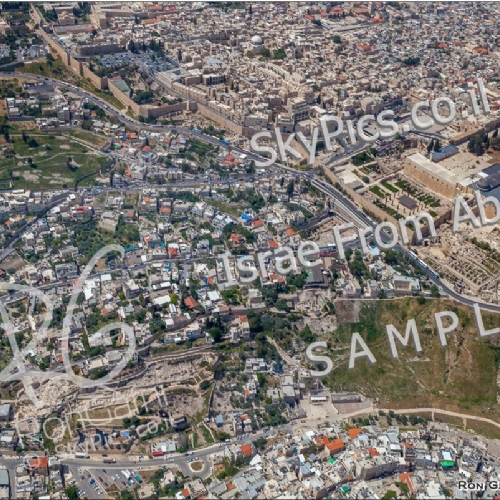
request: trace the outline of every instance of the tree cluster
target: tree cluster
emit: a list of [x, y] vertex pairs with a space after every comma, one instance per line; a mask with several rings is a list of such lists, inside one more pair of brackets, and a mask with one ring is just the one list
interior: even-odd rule
[[479, 156], [483, 155], [490, 145], [489, 138], [487, 134], [477, 134], [472, 137], [469, 141], [468, 146], [468, 151], [475, 154]]

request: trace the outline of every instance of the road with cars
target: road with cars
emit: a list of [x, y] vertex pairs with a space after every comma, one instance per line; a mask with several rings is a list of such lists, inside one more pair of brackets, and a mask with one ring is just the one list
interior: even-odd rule
[[[292, 425], [287, 425], [265, 431], [261, 429], [254, 433], [250, 433], [235, 437], [223, 443], [215, 443], [205, 447], [182, 454], [178, 453], [157, 457], [149, 458], [142, 455], [116, 455], [114, 464], [104, 463], [104, 457], [100, 457], [96, 454], [91, 454], [89, 459], [66, 456], [59, 456], [60, 462], [70, 470], [72, 477], [69, 484], [74, 484], [85, 498], [94, 498], [102, 491], [113, 483], [120, 489], [131, 488], [121, 471], [128, 471], [135, 475], [141, 476], [141, 471], [161, 468], [171, 468], [181, 471], [186, 478], [195, 476], [205, 479], [212, 474], [210, 456], [214, 454], [224, 454], [226, 447], [231, 444], [241, 445], [255, 441], [260, 438], [292, 433]], [[11, 488], [11, 498], [16, 498], [15, 483], [15, 468], [21, 464], [27, 464], [31, 458], [35, 458], [30, 454], [19, 456], [0, 456], [0, 467], [5, 467], [9, 473]], [[190, 467], [190, 463], [201, 461], [204, 468], [200, 471], [193, 471]]]
[[[40, 77], [25, 73], [9, 72], [0, 72], [0, 76], [20, 77], [29, 78], [41, 82], [48, 81], [54, 85], [74, 92], [104, 108], [106, 112], [118, 118], [125, 124], [139, 129], [159, 132], [175, 130], [184, 134], [220, 147], [220, 139], [201, 133], [194, 134], [192, 130], [184, 127], [160, 125], [150, 125], [139, 122], [125, 115], [118, 109], [89, 92], [70, 84], [53, 79]], [[313, 181], [316, 187], [334, 199], [336, 207], [363, 224], [368, 228], [375, 229], [376, 223], [369, 218], [356, 206], [348, 199], [330, 185], [318, 178], [313, 171], [304, 172], [282, 165], [274, 164], [267, 168], [277, 171], [287, 172], [299, 177]], [[500, 313], [500, 305], [480, 302], [459, 294], [449, 286], [433, 275], [432, 271], [422, 266], [417, 262], [430, 281], [449, 297], [465, 305], [471, 306], [478, 302], [481, 308], [493, 312]], [[246, 155], [254, 161], [268, 160], [257, 154], [231, 145], [229, 149]], [[402, 245], [396, 244], [397, 250], [413, 260], [411, 252]], [[390, 240], [390, 235], [382, 231], [382, 237], [386, 242]], [[349, 151], [348, 155], [358, 151], [356, 147], [355, 151]]]

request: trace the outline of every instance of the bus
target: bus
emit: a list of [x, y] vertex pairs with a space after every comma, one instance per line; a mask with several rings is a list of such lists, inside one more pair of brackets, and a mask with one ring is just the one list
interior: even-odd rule
[[164, 452], [160, 451], [156, 451], [152, 453], [153, 457], [160, 457], [164, 455]]
[[103, 463], [108, 464], [112, 464], [116, 463], [116, 460], [114, 459], [105, 459], [104, 458]]
[[75, 454], [75, 458], [88, 459], [89, 459], [89, 455], [86, 453], [76, 452]]

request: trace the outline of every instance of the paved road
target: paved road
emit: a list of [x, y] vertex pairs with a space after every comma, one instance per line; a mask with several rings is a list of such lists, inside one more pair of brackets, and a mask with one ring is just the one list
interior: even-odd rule
[[[143, 459], [138, 463], [138, 456], [127, 456], [119, 455], [115, 464], [103, 464], [104, 459], [92, 454], [90, 459], [60, 457], [62, 463], [68, 466], [83, 487], [83, 482], [79, 480], [80, 475], [76, 468], [87, 469], [98, 477], [102, 469], [115, 473], [127, 469], [131, 471], [136, 470], [140, 475], [139, 465], [144, 469], [159, 467], [164, 465], [177, 467], [186, 477], [195, 476], [205, 478], [209, 476], [211, 463], [209, 459], [210, 455], [224, 452], [226, 443], [215, 443], [204, 448], [190, 451], [188, 456], [177, 454], [168, 455], [164, 457], [156, 457], [152, 459]], [[281, 427], [272, 428], [266, 433], [260, 430], [255, 434], [250, 434], [244, 439], [239, 440], [235, 438], [231, 439], [231, 443], [241, 444], [258, 439], [264, 434], [291, 434], [300, 430], [316, 428], [321, 425], [328, 425], [336, 421], [341, 421], [356, 416], [372, 413], [380, 410], [387, 413], [392, 409], [375, 409], [371, 407], [346, 414], [339, 414], [327, 419], [312, 422], [308, 419], [306, 422], [296, 421]], [[422, 413], [439, 413], [464, 419], [485, 422], [500, 428], [500, 423], [487, 418], [445, 410], [433, 408], [409, 408], [409, 409], [391, 410], [397, 414]], [[11, 457], [0, 457], [0, 466], [4, 466], [8, 470], [11, 481], [11, 489], [15, 484], [14, 480], [15, 474], [15, 467], [24, 462]], [[188, 464], [191, 459], [198, 459], [204, 462], [204, 469], [200, 472], [192, 472]], [[89, 489], [89, 493], [93, 493], [90, 486], [83, 489]], [[25, 455], [28, 459], [31, 454]], [[13, 497], [15, 497], [15, 491], [13, 491]]]
[[396, 414], [420, 413], [425, 412], [425, 413], [440, 414], [461, 418], [465, 421], [466, 420], [472, 420], [476, 421], [485, 422], [500, 428], [500, 423], [497, 422], [488, 418], [473, 415], [465, 414], [460, 413], [446, 410], [433, 408], [412, 408], [408, 409], [397, 410], [383, 409], [380, 410], [387, 413], [392, 410]]
[[[69, 467], [74, 477], [88, 493], [94, 494], [94, 490], [88, 484], [88, 480], [80, 481], [80, 475], [77, 471], [78, 468], [91, 470], [91, 472], [95, 469], [117, 473], [122, 470], [137, 470], [139, 466], [143, 468], [155, 468], [165, 465], [169, 467], [175, 465], [186, 477], [197, 476], [203, 479], [211, 475], [209, 456], [215, 453], [223, 453], [227, 443], [215, 443], [206, 447], [195, 450], [191, 450], [189, 455], [173, 454], [151, 459], [145, 458], [138, 462], [139, 455], [118, 455], [116, 463], [108, 464], [103, 463], [104, 458], [92, 454], [90, 459], [60, 457], [60, 462]], [[15, 467], [23, 463], [25, 457], [29, 459], [33, 454], [29, 453], [20, 460], [10, 457], [0, 457], [0, 466], [4, 466], [9, 472], [11, 479], [11, 488], [15, 483]], [[231, 442], [239, 445], [259, 439], [264, 433], [261, 429], [254, 434], [250, 434], [244, 439], [232, 438]], [[202, 471], [194, 472], [190, 469], [189, 464], [191, 459], [199, 459], [205, 464]], [[268, 433], [276, 434], [280, 433], [292, 433], [292, 427], [288, 424], [282, 427], [269, 429]], [[96, 472], [98, 477], [101, 472]]]
[[[369, 218], [353, 203], [330, 185], [322, 181], [314, 180], [313, 184], [334, 198], [336, 207], [342, 206], [362, 223], [366, 226], [374, 230], [377, 224]], [[426, 276], [431, 281], [451, 298], [465, 305], [472, 306], [477, 303], [481, 309], [487, 310], [493, 312], [500, 313], [500, 305], [481, 302], [477, 300], [466, 297], [459, 294], [440, 279], [435, 277], [431, 269], [423, 266], [417, 260], [417, 263]], [[395, 248], [401, 253], [414, 260], [409, 250], [398, 243]], [[391, 240], [389, 234], [382, 232], [380, 237], [386, 242]]]
[[[56, 86], [68, 89], [92, 101], [105, 109], [108, 113], [117, 117], [124, 123], [144, 130], [157, 131], [168, 131], [174, 129], [186, 135], [195, 137], [199, 140], [220, 146], [219, 140], [204, 134], [193, 134], [192, 130], [184, 127], [143, 124], [126, 116], [119, 110], [105, 101], [88, 92], [77, 87], [58, 80], [39, 77], [30, 74], [10, 72], [0, 72], [0, 75], [30, 78], [39, 81], [48, 81]], [[356, 206], [348, 199], [330, 185], [316, 178], [313, 172], [299, 172], [292, 168], [275, 164], [269, 168], [279, 171], [292, 173], [298, 177], [305, 178], [312, 180], [314, 185], [330, 196], [334, 198], [336, 208], [353, 217], [365, 227], [376, 228], [376, 223], [370, 219]], [[430, 280], [451, 298], [465, 305], [471, 306], [478, 302], [481, 308], [493, 312], [500, 312], [500, 305], [479, 302], [459, 294], [432, 274], [432, 270], [419, 265]], [[241, 149], [237, 147], [231, 146], [232, 150], [247, 154], [252, 160], [263, 160], [261, 156]], [[396, 248], [406, 256], [412, 257], [406, 248], [398, 244]], [[382, 233], [382, 238], [387, 242], [390, 238], [388, 234]]]

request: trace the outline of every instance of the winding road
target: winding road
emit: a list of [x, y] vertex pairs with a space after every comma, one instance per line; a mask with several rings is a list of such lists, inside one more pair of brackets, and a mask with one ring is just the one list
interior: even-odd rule
[[[19, 72], [0, 72], [0, 78], [3, 76], [32, 79], [41, 82], [48, 82], [58, 87], [68, 90], [88, 99], [103, 108], [107, 113], [117, 117], [121, 121], [130, 127], [153, 132], [162, 132], [174, 130], [181, 132], [186, 135], [221, 147], [219, 140], [206, 134], [194, 134], [191, 129], [185, 127], [144, 124], [125, 115], [113, 105], [89, 92], [67, 83], [54, 79]], [[314, 186], [333, 198], [335, 202], [334, 208], [350, 217], [360, 227], [375, 228], [376, 224], [363, 213], [358, 207], [329, 184], [316, 178], [314, 172], [302, 172], [283, 165], [274, 164], [269, 168], [281, 171], [291, 173], [299, 177], [310, 180]], [[476, 303], [483, 309], [491, 312], [500, 313], [500, 305], [481, 302], [459, 294], [432, 274], [429, 270], [423, 267], [417, 262], [430, 281], [436, 285], [451, 298], [464, 305], [472, 306]], [[253, 160], [264, 160], [261, 156], [254, 153], [250, 153], [235, 146], [230, 146], [230, 149], [245, 154]], [[404, 246], [396, 244], [398, 251], [410, 258], [414, 258]], [[391, 239], [387, 233], [382, 232], [382, 237], [386, 242]], [[4, 252], [10, 250], [5, 248]], [[0, 253], [0, 261], [2, 256]]]

